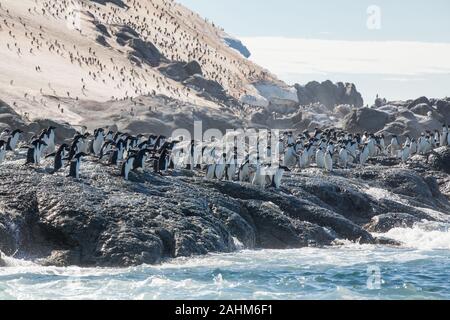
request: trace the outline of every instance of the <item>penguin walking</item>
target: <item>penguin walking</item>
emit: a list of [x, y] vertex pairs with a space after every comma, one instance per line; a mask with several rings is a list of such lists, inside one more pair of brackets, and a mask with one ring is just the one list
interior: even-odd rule
[[347, 169], [349, 160], [350, 154], [346, 148], [345, 146], [342, 146], [339, 152], [339, 156], [340, 164], [344, 169]]
[[45, 158], [54, 157], [54, 167], [52, 172], [51, 173], [53, 174], [57, 172], [64, 167], [65, 162], [64, 159], [66, 157], [66, 153], [69, 149], [69, 146], [66, 144], [62, 144], [55, 153], [50, 154], [45, 157]]
[[250, 178], [250, 160], [248, 156], [247, 156], [244, 162], [240, 165], [239, 169], [238, 176], [240, 182], [248, 182]]
[[281, 182], [283, 177], [286, 172], [290, 172], [291, 171], [289, 168], [279, 165], [275, 173], [271, 178], [271, 187], [278, 189], [281, 187]]
[[82, 157], [84, 157], [88, 155], [83, 152], [76, 154], [71, 160], [68, 158], [63, 159], [65, 160], [70, 160], [70, 165], [69, 173], [68, 177], [73, 177], [71, 178], [79, 179], [80, 175], [80, 169]]
[[56, 149], [55, 142], [55, 133], [56, 127], [52, 126], [48, 127], [50, 128], [47, 128], [44, 141], [47, 143], [46, 152], [51, 153], [55, 152], [55, 147]]
[[413, 138], [412, 140], [411, 138], [410, 149], [410, 154], [413, 155], [417, 153], [418, 147], [416, 140]]
[[158, 157], [154, 157], [154, 172], [157, 173], [162, 174], [162, 172], [166, 172], [169, 168], [170, 155], [168, 150], [165, 148], [163, 148], [160, 153]]

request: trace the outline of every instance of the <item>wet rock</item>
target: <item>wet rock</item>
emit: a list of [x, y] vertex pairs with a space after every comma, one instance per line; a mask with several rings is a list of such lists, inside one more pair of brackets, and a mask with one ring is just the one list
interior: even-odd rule
[[436, 170], [442, 171], [448, 174], [450, 174], [450, 147], [443, 147], [436, 149], [428, 158], [428, 162], [431, 167]]
[[376, 237], [375, 240], [375, 244], [388, 246], [399, 247], [403, 245], [403, 243], [386, 237]]
[[409, 214], [403, 213], [389, 213], [374, 217], [370, 223], [365, 226], [365, 229], [370, 232], [385, 233], [395, 228], [410, 228], [416, 223], [421, 221], [420, 219]]

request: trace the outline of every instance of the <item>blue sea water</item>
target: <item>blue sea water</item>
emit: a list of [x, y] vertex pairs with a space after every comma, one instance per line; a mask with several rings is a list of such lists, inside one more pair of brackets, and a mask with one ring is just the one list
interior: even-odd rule
[[0, 268], [0, 299], [446, 299], [450, 299], [450, 233], [448, 229], [431, 230], [420, 228], [407, 229], [394, 229], [387, 235], [405, 243], [402, 248], [345, 243], [340, 246], [327, 248], [308, 248], [293, 250], [266, 250], [252, 251], [244, 250], [230, 254], [212, 254], [207, 256], [172, 260], [157, 266], [144, 266], [122, 269], [41, 267], [30, 262], [6, 258], [8, 267]]

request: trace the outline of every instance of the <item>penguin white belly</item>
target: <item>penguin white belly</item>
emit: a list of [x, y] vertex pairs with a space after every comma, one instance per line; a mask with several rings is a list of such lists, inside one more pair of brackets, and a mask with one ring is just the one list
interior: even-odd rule
[[344, 166], [342, 167], [347, 168], [348, 158], [348, 154], [346, 150], [341, 150], [339, 155], [340, 159], [341, 166]]
[[410, 148], [406, 147], [402, 152], [402, 154], [401, 158], [402, 162], [406, 162], [409, 159], [410, 155]]
[[262, 174], [262, 172], [261, 168], [258, 168], [255, 173], [252, 182], [252, 184], [256, 186], [264, 187], [265, 185], [265, 175]]
[[284, 175], [284, 170], [278, 169], [276, 173], [273, 177], [273, 183], [276, 189], [278, 189], [280, 188], [282, 179]]
[[283, 165], [289, 168], [295, 166], [297, 160], [296, 157], [292, 151], [288, 151], [285, 155], [284, 158]]
[[227, 169], [227, 177], [226, 177], [229, 181], [233, 181], [235, 176], [236, 170], [236, 164], [230, 164]]
[[326, 154], [328, 155], [325, 155], [324, 160], [324, 165], [326, 170], [330, 172], [333, 170], [333, 160], [330, 154]]
[[319, 168], [323, 169], [324, 167], [324, 155], [323, 151], [318, 151], [316, 154], [316, 163], [318, 167]]
[[215, 172], [216, 177], [218, 180], [222, 180], [224, 176], [225, 167], [225, 163], [221, 163], [216, 165]]
[[239, 172], [239, 180], [240, 182], [244, 182], [249, 181], [250, 174], [249, 171], [249, 165], [247, 164], [245, 164], [241, 169]]
[[212, 164], [207, 167], [207, 172], [206, 177], [208, 180], [212, 180], [214, 179], [216, 166], [215, 164]]

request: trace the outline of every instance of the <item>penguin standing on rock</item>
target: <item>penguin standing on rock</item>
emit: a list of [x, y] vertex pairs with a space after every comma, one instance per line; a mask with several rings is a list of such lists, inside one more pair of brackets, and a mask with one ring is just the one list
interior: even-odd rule
[[41, 159], [42, 153], [47, 144], [43, 141], [40, 139], [34, 139], [36, 140], [32, 141], [31, 146], [25, 147], [28, 149], [26, 163], [24, 164], [39, 164]]
[[90, 147], [90, 151], [93, 155], [98, 156], [99, 156], [104, 142], [105, 140], [104, 129], [100, 128], [94, 131], [94, 138], [91, 143]]
[[277, 169], [275, 173], [271, 178], [271, 187], [278, 189], [280, 188], [282, 179], [285, 173], [292, 171], [288, 168], [280, 165]]
[[331, 172], [333, 171], [333, 153], [331, 151], [327, 151], [325, 154], [324, 159], [324, 166], [326, 170], [326, 171]]
[[134, 165], [134, 163], [136, 159], [135, 155], [132, 154], [127, 157], [127, 158], [122, 164], [121, 172], [121, 176], [124, 177], [125, 180], [128, 180], [130, 171], [133, 169]]
[[23, 131], [22, 131], [18, 129], [16, 130], [14, 130], [10, 135], [7, 141], [7, 145], [6, 150], [9, 151], [15, 151], [17, 146], [17, 144]]
[[440, 137], [440, 146], [446, 146], [450, 144], [448, 142], [449, 138], [449, 134], [447, 125], [444, 124], [443, 126], [442, 133]]
[[[70, 161], [70, 168], [68, 177], [73, 177], [71, 178], [79, 179], [80, 175], [80, 169], [82, 157], [88, 156], [84, 153], [83, 152], [76, 154]], [[69, 160], [69, 158], [65, 158], [64, 160]]]
[[52, 172], [51, 173], [53, 174], [62, 169], [65, 163], [64, 159], [66, 156], [66, 152], [70, 151], [69, 150], [69, 146], [66, 144], [62, 144], [64, 145], [61, 145], [57, 151], [57, 152], [47, 155], [46, 158], [53, 157], [54, 157], [54, 168]]

